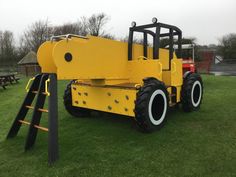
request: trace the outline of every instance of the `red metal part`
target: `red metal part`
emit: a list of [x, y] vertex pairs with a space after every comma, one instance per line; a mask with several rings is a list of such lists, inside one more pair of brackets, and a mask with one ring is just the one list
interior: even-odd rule
[[196, 69], [195, 64], [192, 59], [183, 59], [183, 74], [187, 71], [196, 72]]

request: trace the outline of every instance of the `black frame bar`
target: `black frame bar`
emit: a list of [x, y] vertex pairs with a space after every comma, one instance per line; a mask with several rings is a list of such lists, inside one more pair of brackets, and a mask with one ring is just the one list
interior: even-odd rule
[[48, 139], [48, 160], [49, 164], [51, 164], [55, 162], [58, 158], [59, 157], [58, 138], [58, 107], [57, 80], [57, 75], [55, 74], [49, 74], [50, 83], [49, 84], [49, 91], [50, 93], [48, 105], [49, 112], [48, 116], [49, 120], [48, 125], [49, 130]]
[[[181, 43], [182, 37], [182, 32], [179, 28], [175, 26], [162, 23], [152, 23], [154, 24], [149, 24], [145, 25], [130, 27], [129, 31], [128, 46], [128, 60], [132, 60], [133, 55], [132, 51], [133, 47], [133, 38], [134, 32], [139, 32], [143, 33], [144, 38], [143, 43], [143, 56], [147, 57], [147, 34], [151, 35], [153, 38], [153, 59], [159, 59], [160, 37], [169, 37], [170, 41], [169, 50], [169, 58], [170, 60], [173, 59], [173, 55], [174, 49], [173, 50], [174, 40], [174, 36], [178, 36], [178, 37], [177, 41], [178, 45], [177, 57], [180, 58], [182, 57], [182, 47]], [[167, 33], [161, 33], [161, 28], [169, 29], [169, 32]], [[148, 30], [151, 28], [155, 28], [155, 32]]]
[[145, 32], [143, 33], [144, 37], [143, 44], [143, 48], [144, 54], [143, 54], [146, 58], [147, 56], [147, 49], [148, 45], [147, 41], [148, 43], [147, 38], [147, 33]]

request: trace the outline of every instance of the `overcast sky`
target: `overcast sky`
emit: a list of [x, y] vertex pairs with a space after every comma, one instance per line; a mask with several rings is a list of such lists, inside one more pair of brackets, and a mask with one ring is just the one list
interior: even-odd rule
[[23, 31], [34, 21], [48, 19], [52, 25], [57, 25], [69, 22], [75, 22], [82, 16], [89, 16], [94, 13], [105, 12], [110, 18], [110, 20], [106, 26], [106, 29], [117, 37], [125, 37], [128, 33], [128, 28], [132, 21], [136, 21], [137, 25], [151, 22], [152, 17], [157, 17], [160, 22], [166, 23], [178, 26], [183, 32], [183, 37], [196, 37], [199, 44], [206, 44], [217, 43], [220, 36], [230, 33], [236, 33], [236, 0], [118, 0], [120, 1], [110, 0], [58, 0], [0, 0], [0, 30], [9, 30], [13, 31], [16, 38], [20, 36]]

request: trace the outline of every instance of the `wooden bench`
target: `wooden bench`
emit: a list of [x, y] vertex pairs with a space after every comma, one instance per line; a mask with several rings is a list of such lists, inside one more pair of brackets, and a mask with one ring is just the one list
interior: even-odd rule
[[0, 86], [5, 90], [7, 85], [9, 85], [5, 82], [4, 81], [4, 80], [0, 78]]
[[10, 74], [4, 74], [0, 75], [0, 79], [2, 79], [2, 82], [7, 83], [13, 84], [14, 82], [17, 83], [19, 82], [20, 78], [15, 76], [17, 74], [8, 73]]
[[20, 78], [21, 77], [16, 77], [14, 78], [17, 83], [19, 82]]

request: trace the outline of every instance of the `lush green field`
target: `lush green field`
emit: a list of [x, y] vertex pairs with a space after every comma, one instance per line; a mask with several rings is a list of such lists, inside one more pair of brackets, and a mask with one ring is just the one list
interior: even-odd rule
[[[188, 176], [207, 176], [211, 177], [236, 176], [236, 77], [212, 76], [203, 76], [205, 90], [203, 103], [199, 112], [185, 113], [180, 109], [170, 111], [168, 115], [168, 121], [165, 127], [159, 131], [151, 134], [144, 134], [137, 131], [134, 122], [128, 118], [117, 116], [101, 116], [86, 118], [73, 118], [64, 110], [62, 97], [66, 82], [59, 82], [59, 128], [60, 158], [54, 166], [49, 167], [47, 163], [47, 133], [43, 132], [39, 132], [35, 146], [31, 151], [24, 153], [23, 148], [27, 131], [27, 127], [23, 126], [16, 138], [6, 141], [5, 137], [18, 110], [24, 97], [25, 93], [24, 89], [27, 79], [21, 80], [20, 84], [16, 84], [7, 88], [7, 90], [0, 89], [0, 177], [41, 176], [64, 176], [68, 177], [77, 176], [146, 176], [159, 176], [163, 177], [168, 176], [175, 176], [179, 177]], [[48, 117], [44, 116], [42, 124], [46, 125]]]

